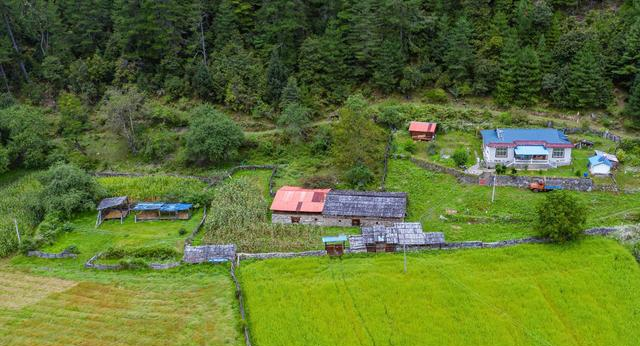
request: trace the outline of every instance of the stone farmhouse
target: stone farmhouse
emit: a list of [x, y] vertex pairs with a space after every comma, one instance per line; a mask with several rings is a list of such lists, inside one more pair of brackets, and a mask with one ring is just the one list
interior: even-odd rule
[[397, 222], [403, 222], [406, 215], [407, 194], [400, 192], [368, 192], [341, 190], [317, 189], [306, 189], [298, 187], [285, 186], [278, 190], [271, 206], [272, 216], [272, 223], [294, 223], [333, 226], [353, 226], [392, 225]]
[[550, 128], [540, 129], [505, 129], [485, 130], [481, 131], [483, 143], [483, 154], [485, 165], [490, 169], [500, 164], [508, 167], [515, 167], [519, 169], [525, 169], [534, 170], [554, 168], [571, 164], [572, 160], [571, 156], [573, 145], [562, 131]]

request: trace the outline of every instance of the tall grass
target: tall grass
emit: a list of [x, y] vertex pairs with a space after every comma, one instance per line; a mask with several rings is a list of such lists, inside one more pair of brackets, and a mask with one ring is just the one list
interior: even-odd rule
[[206, 194], [205, 189], [207, 185], [199, 180], [159, 175], [154, 176], [138, 177], [106, 177], [98, 178], [98, 182], [104, 187], [111, 196], [127, 196], [133, 201], [155, 201], [159, 200], [172, 201], [181, 201], [201, 203], [203, 198]]
[[628, 346], [637, 345], [640, 338], [640, 321], [637, 316], [640, 305], [640, 269], [628, 251], [612, 240], [591, 239], [567, 246], [545, 245], [530, 245], [511, 248], [408, 254], [408, 274], [403, 274], [403, 257], [399, 254], [380, 254], [373, 256], [347, 257], [340, 260], [325, 257], [245, 262], [239, 267], [239, 274], [245, 294], [249, 322], [254, 344], [263, 346], [310, 345], [493, 345], [611, 345]]
[[27, 236], [32, 234], [34, 229], [40, 221], [40, 216], [35, 207], [38, 194], [42, 187], [36, 177], [36, 173], [31, 173], [4, 185], [0, 186], [0, 257], [4, 257], [16, 250], [18, 246], [18, 239], [15, 230], [14, 218], [16, 220], [22, 236]]

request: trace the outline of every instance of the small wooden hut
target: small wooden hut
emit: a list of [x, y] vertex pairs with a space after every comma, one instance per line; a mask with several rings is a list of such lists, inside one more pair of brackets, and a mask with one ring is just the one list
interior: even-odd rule
[[332, 257], [338, 257], [343, 255], [347, 238], [345, 235], [341, 235], [337, 236], [330, 236], [322, 237], [322, 240], [325, 246], [325, 249], [328, 255]]
[[132, 209], [135, 213], [135, 222], [151, 220], [186, 220], [190, 219], [193, 206], [188, 203], [171, 203], [155, 202], [153, 203], [139, 203]]
[[122, 196], [118, 197], [104, 198], [99, 204], [97, 208], [98, 212], [96, 224], [97, 228], [103, 221], [113, 219], [120, 219], [122, 224], [125, 217], [126, 218], [129, 212], [129, 201], [127, 196]]
[[409, 132], [413, 140], [430, 141], [434, 139], [436, 134], [436, 130], [437, 124], [435, 123], [424, 122], [412, 121], [409, 126]]

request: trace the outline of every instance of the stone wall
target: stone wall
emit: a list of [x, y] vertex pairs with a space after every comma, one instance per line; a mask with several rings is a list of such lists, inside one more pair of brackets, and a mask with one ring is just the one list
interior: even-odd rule
[[[84, 265], [85, 268], [100, 270], [121, 270], [125, 267], [119, 264], [98, 264], [94, 262], [99, 259], [102, 253], [98, 253], [88, 260]], [[182, 264], [179, 260], [178, 262], [162, 263], [152, 263], [148, 264], [148, 268], [154, 270], [163, 270], [177, 267]]]
[[226, 259], [230, 261], [234, 261], [236, 254], [236, 249], [235, 244], [224, 244], [226, 245], [221, 245], [185, 246], [184, 250], [183, 261], [187, 263], [199, 263], [208, 262], [215, 259]]
[[300, 224], [313, 225], [324, 225], [324, 217], [320, 214], [304, 214], [288, 213], [272, 212], [271, 223], [292, 224], [291, 217], [300, 217]]
[[60, 253], [47, 253], [39, 251], [29, 251], [27, 255], [27, 256], [32, 257], [36, 257], [50, 259], [74, 258], [78, 257], [76, 256], [78, 255], [64, 251]]
[[239, 260], [252, 259], [258, 259], [263, 260], [263, 259], [286, 258], [309, 257], [313, 257], [326, 256], [326, 250], [313, 250], [315, 251], [293, 252], [284, 252], [262, 253], [237, 253]]
[[391, 226], [395, 223], [404, 222], [404, 218], [378, 218], [356, 217], [342, 217], [326, 216], [325, 214], [323, 225], [326, 226], [349, 227], [352, 227], [352, 219], [360, 219], [360, 226], [371, 226], [378, 225]]
[[[583, 191], [590, 191], [594, 190], [594, 185], [592, 180], [588, 178], [556, 177], [528, 176], [520, 176], [498, 175], [495, 182], [496, 186], [508, 186], [522, 188], [528, 188], [530, 183], [545, 179], [547, 185], [560, 185], [564, 190]], [[494, 182], [494, 175], [490, 174], [482, 174], [479, 179], [479, 183], [489, 186], [493, 186]]]

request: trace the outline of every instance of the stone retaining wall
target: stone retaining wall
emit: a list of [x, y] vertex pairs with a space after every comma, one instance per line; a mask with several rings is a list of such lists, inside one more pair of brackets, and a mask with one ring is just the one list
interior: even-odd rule
[[[94, 262], [100, 258], [101, 253], [98, 253], [89, 259], [84, 265], [85, 268], [100, 270], [122, 270], [123, 266], [119, 264], [97, 264]], [[179, 260], [178, 262], [162, 263], [152, 263], [148, 264], [148, 268], [154, 270], [163, 270], [177, 267], [182, 264]]]
[[[497, 174], [495, 182], [496, 186], [506, 186], [522, 188], [528, 188], [530, 183], [545, 179], [547, 185], [560, 185], [564, 190], [583, 191], [594, 191], [594, 186], [593, 181], [589, 178], [556, 177], [528, 176], [520, 176], [498, 175]], [[484, 182], [488, 186], [493, 186], [494, 182], [494, 175], [490, 174], [482, 174], [479, 179], [480, 183]]]
[[187, 263], [202, 263], [217, 259], [226, 259], [230, 261], [234, 261], [236, 254], [236, 249], [235, 244], [225, 244], [223, 245], [213, 245], [193, 246], [187, 245], [184, 249], [183, 261]]
[[50, 259], [74, 258], [78, 258], [76, 254], [70, 253], [64, 251], [60, 253], [47, 253], [39, 251], [29, 251], [26, 256], [32, 257], [36, 257]]

